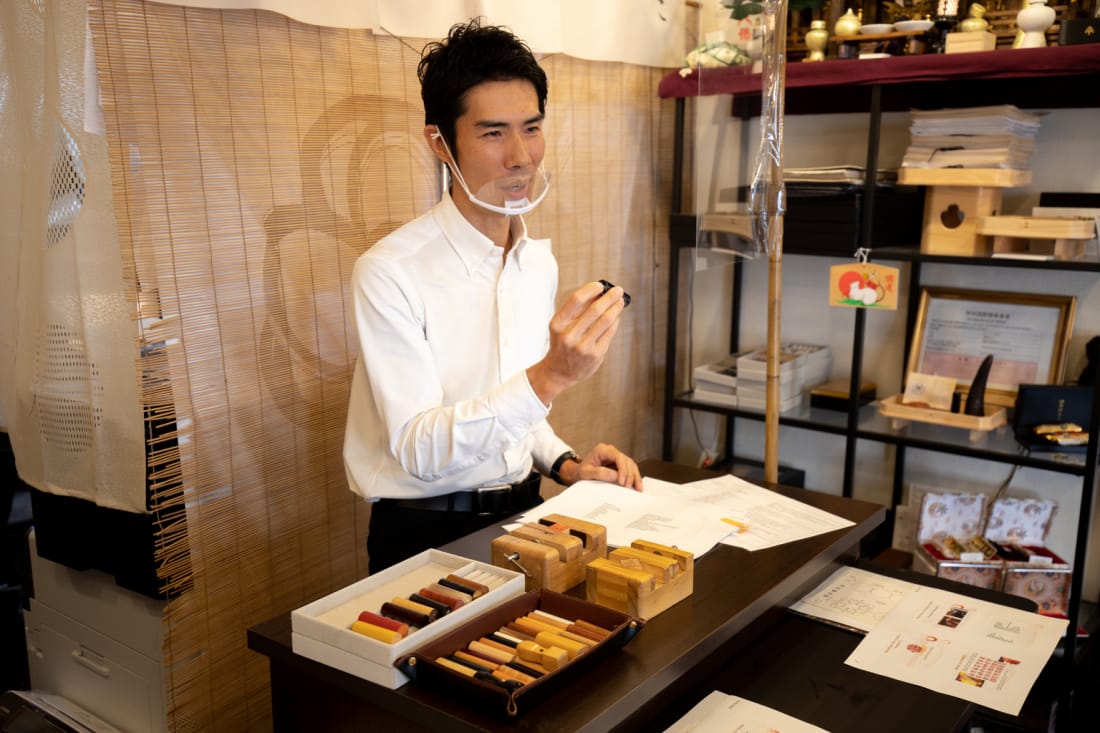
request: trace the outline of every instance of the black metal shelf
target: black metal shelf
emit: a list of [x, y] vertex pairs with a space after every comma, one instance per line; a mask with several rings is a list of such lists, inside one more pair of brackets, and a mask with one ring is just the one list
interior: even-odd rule
[[[1013, 103], [1022, 108], [1100, 108], [1100, 95], [1071, 91], [1095, 88], [1100, 81], [1100, 44], [1003, 51], [790, 65], [786, 69], [785, 114], [869, 113], [866, 170], [877, 170], [882, 113], [890, 111]], [[779, 416], [779, 424], [840, 436], [845, 440], [842, 495], [851, 496], [856, 466], [854, 457], [860, 440], [895, 445], [893, 504], [900, 504], [905, 471], [905, 453], [909, 448], [1021, 466], [1080, 478], [1081, 507], [1077, 524], [1068, 615], [1072, 629], [1078, 621], [1098, 459], [1096, 437], [1085, 452], [1062, 460], [1050, 455], [1021, 453], [1011, 435], [994, 434], [972, 443], [967, 432], [915, 423], [896, 428], [876, 411], [857, 408], [853, 400], [847, 413], [822, 414], [809, 408]], [[671, 252], [666, 357], [663, 457], [670, 460], [673, 446], [673, 416], [675, 409], [692, 409], [723, 415], [727, 424], [726, 448], [732, 454], [735, 419], [764, 420], [764, 412], [704, 403], [678, 391], [676, 375], [679, 261], [682, 250], [697, 247], [697, 216], [682, 212], [686, 97], [731, 94], [731, 113], [743, 119], [760, 113], [761, 77], [736, 68], [693, 71], [686, 79], [674, 72], [661, 81], [660, 96], [676, 99], [670, 239]], [[1100, 273], [1100, 262], [974, 257], [925, 254], [916, 247], [874, 246], [875, 184], [869, 180], [864, 186], [858, 241], [871, 249], [871, 259], [909, 262], [908, 292], [920, 292], [922, 265], [928, 263], [988, 268], [1022, 268], [1042, 273], [1069, 272]], [[854, 390], [862, 381], [864, 311], [858, 308], [854, 317], [850, 387]], [[738, 259], [732, 271], [734, 295], [731, 305], [730, 352], [738, 351], [742, 267]], [[1090, 434], [1100, 436], [1100, 389], [1095, 389]], [[903, 345], [910, 342], [919, 298], [911, 297]], [[784, 255], [845, 257], [851, 254], [784, 248]], [[1064, 659], [1073, 667], [1075, 646], [1071, 644]]]
[[[913, 421], [902, 427], [892, 427], [892, 419], [879, 414], [876, 402], [860, 408], [858, 427], [855, 434], [858, 439], [1026, 467], [1083, 478], [1087, 469], [1084, 453], [1029, 453], [1015, 440], [1008, 426], [995, 429], [971, 439], [969, 430]], [[842, 436], [848, 435], [847, 413], [804, 405], [780, 414], [779, 425]], [[674, 407], [762, 422], [766, 417], [762, 410], [724, 405], [693, 396], [693, 392], [682, 392], [673, 399]]]

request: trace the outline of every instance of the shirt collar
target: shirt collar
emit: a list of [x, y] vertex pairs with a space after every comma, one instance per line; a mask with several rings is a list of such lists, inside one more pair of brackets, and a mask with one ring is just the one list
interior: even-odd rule
[[[443, 233], [462, 261], [467, 270], [471, 274], [477, 270], [486, 257], [499, 255], [499, 248], [463, 216], [448, 192], [434, 208], [434, 215]], [[512, 253], [517, 265], [522, 270], [523, 253], [529, 240], [526, 225], [522, 216], [513, 216], [509, 219], [514, 243]]]

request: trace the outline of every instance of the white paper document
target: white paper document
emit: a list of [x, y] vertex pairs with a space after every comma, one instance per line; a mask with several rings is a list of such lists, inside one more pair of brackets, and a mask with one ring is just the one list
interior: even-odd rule
[[608, 544], [614, 546], [628, 546], [635, 540], [646, 540], [688, 551], [698, 558], [706, 553], [730, 530], [730, 526], [715, 520], [709, 507], [688, 502], [680, 502], [650, 491], [659, 481], [645, 478], [645, 492], [638, 492], [613, 484], [595, 481], [580, 481], [521, 516], [522, 522], [535, 522], [546, 514], [556, 513], [606, 526]]
[[637, 492], [612, 484], [594, 481], [578, 482], [522, 516], [521, 522], [534, 522], [547, 514], [558, 513], [606, 526], [608, 545], [629, 546], [631, 542], [641, 539], [679, 548], [700, 557], [720, 542], [750, 550], [761, 549], [849, 526], [854, 522], [793, 500], [730, 474], [694, 482], [677, 484], [650, 478], [644, 479], [644, 492]]
[[845, 566], [840, 568], [810, 593], [790, 606], [790, 610], [851, 629], [867, 632], [886, 617], [903, 599], [920, 587], [916, 584], [854, 567]]
[[1067, 625], [1067, 621], [982, 601], [947, 591], [919, 586], [870, 630], [845, 662], [851, 666], [963, 699], [1016, 716], [1035, 681], [1053, 652]]
[[807, 723], [784, 713], [737, 696], [714, 690], [682, 718], [666, 730], [666, 733], [827, 733], [824, 729]]
[[728, 474], [686, 484], [656, 483], [651, 489], [647, 479], [646, 492], [669, 497], [683, 503], [689, 502], [706, 506], [711, 517], [733, 529], [721, 539], [721, 543], [753, 551], [766, 548], [851, 526], [854, 522], [795, 500], [732, 475]]

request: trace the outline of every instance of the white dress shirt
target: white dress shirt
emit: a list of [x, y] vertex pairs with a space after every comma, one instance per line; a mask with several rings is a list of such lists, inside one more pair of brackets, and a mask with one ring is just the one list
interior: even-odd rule
[[549, 346], [548, 324], [554, 312], [558, 270], [547, 240], [529, 239], [521, 217], [512, 217], [514, 244], [504, 262], [501, 250], [463, 217], [448, 195], [429, 212], [386, 236], [357, 259], [352, 276], [352, 301], [360, 351], [352, 381], [343, 455], [351, 488], [365, 498], [420, 498], [522, 480], [534, 468], [546, 474], [557, 457], [570, 448], [553, 433], [545, 418], [549, 411], [530, 387], [525, 370], [544, 356]]

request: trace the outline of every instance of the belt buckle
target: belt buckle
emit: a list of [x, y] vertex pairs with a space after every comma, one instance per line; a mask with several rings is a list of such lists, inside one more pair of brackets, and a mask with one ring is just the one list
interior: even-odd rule
[[[474, 496], [476, 504], [475, 510], [475, 514], [482, 515], [498, 514], [509, 508], [511, 503], [508, 496], [512, 488], [512, 484], [501, 484], [492, 486], [480, 487], [474, 490]], [[491, 500], [483, 501], [483, 498], [495, 497], [501, 493], [505, 493], [504, 502], [505, 506], [503, 510], [500, 506], [492, 506], [486, 511], [486, 506], [490, 504]]]

